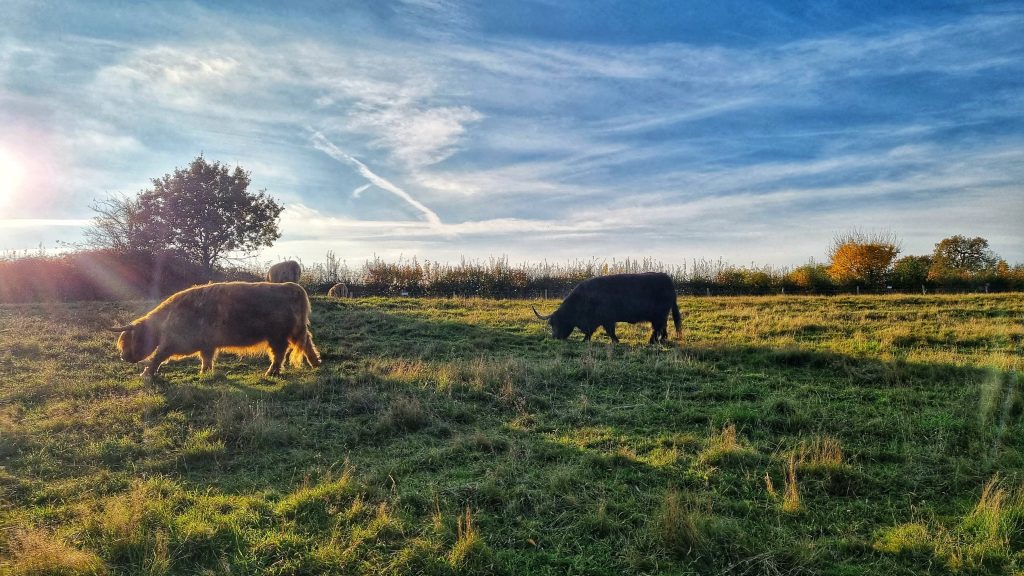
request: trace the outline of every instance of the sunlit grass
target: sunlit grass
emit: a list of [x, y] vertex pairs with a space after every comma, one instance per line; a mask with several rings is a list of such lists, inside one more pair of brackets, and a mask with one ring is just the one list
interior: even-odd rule
[[313, 333], [326, 362], [319, 370], [289, 369], [281, 378], [263, 378], [264, 360], [223, 355], [214, 374], [198, 377], [195, 359], [170, 363], [164, 379], [143, 384], [135, 367], [120, 363], [105, 325], [146, 310], [148, 303], [0, 307], [0, 573], [96, 573], [121, 574], [268, 573], [470, 574], [781, 573], [887, 574], [935, 571], [1001, 574], [1024, 568], [1020, 483], [1024, 465], [1019, 343], [1024, 335], [1024, 298], [1017, 295], [802, 298], [680, 298], [685, 333], [669, 345], [647, 346], [649, 326], [620, 326], [622, 345], [611, 346], [599, 331], [593, 343], [552, 341], [529, 307], [551, 310], [555, 303], [466, 299], [314, 299]]

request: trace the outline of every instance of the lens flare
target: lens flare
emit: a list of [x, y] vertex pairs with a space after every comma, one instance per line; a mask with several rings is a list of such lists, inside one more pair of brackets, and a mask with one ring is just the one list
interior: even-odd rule
[[8, 205], [12, 203], [23, 179], [23, 169], [20, 163], [9, 153], [0, 147], [0, 207]]

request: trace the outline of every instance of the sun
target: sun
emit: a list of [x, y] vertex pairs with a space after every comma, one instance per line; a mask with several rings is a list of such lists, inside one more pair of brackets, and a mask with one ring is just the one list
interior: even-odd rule
[[10, 154], [0, 147], [0, 207], [12, 202], [21, 184], [23, 177], [23, 169], [20, 163]]

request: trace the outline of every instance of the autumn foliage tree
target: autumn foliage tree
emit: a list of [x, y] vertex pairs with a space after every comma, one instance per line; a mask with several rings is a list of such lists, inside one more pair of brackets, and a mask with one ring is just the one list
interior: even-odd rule
[[867, 233], [859, 231], [853, 231], [836, 236], [830, 249], [828, 273], [835, 283], [846, 285], [862, 285], [870, 287], [882, 287], [893, 262], [900, 251], [899, 243], [891, 233]]
[[153, 187], [139, 192], [135, 198], [114, 196], [93, 206], [97, 214], [87, 235], [93, 246], [121, 251], [170, 252], [210, 270], [234, 253], [251, 253], [261, 247], [269, 247], [281, 236], [278, 225], [282, 207], [264, 191], [249, 192], [250, 174], [236, 165], [233, 170], [218, 162], [210, 163], [200, 155], [186, 167], [152, 180]]

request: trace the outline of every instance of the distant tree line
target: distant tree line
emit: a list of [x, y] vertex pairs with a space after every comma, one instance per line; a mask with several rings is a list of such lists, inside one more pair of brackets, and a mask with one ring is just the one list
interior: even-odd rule
[[[612, 261], [578, 261], [561, 264], [547, 262], [512, 264], [504, 257], [474, 261], [465, 259], [455, 264], [405, 259], [392, 263], [376, 257], [357, 268], [350, 268], [329, 251], [326, 262], [306, 265], [301, 281], [311, 293], [324, 293], [336, 282], [345, 282], [357, 297], [374, 295], [517, 297], [562, 297], [582, 280], [603, 274], [660, 271], [671, 275], [681, 294], [706, 295], [833, 294], [905, 292], [972, 292], [1024, 290], [1024, 264], [1011, 267], [987, 251], [982, 265], [975, 261], [950, 263], [949, 253], [959, 253], [963, 243], [988, 245], [984, 240], [954, 236], [938, 243], [932, 255], [895, 258], [898, 249], [853, 246], [836, 252], [827, 264], [813, 262], [793, 268], [735, 266], [722, 260], [697, 259], [678, 265], [667, 265], [652, 259]], [[843, 262], [842, 258], [854, 260], [863, 257], [867, 262]]]
[[1019, 265], [1012, 267], [990, 249], [986, 238], [957, 235], [946, 238], [936, 244], [931, 255], [909, 255], [897, 259], [902, 247], [892, 233], [879, 233], [869, 234], [854, 230], [836, 237], [829, 252], [830, 263], [823, 271], [834, 285], [839, 288], [862, 287], [869, 290], [890, 289], [905, 291], [936, 289], [951, 291], [980, 290], [1019, 290], [1024, 288], [1021, 283], [1024, 268]]
[[201, 266], [170, 254], [154, 254], [138, 251], [119, 252], [110, 250], [97, 249], [77, 251], [59, 255], [35, 254], [26, 256], [9, 254], [0, 257], [0, 303], [101, 300], [101, 301], [157, 299], [191, 286], [209, 281], [238, 280], [252, 281], [261, 279], [246, 270], [227, 268], [209, 271]]
[[[583, 280], [603, 274], [650, 271], [670, 273], [680, 293], [702, 295], [816, 294], [938, 291], [943, 292], [1024, 290], [1024, 265], [1011, 266], [992, 251], [985, 238], [955, 235], [937, 242], [931, 254], [902, 256], [900, 242], [893, 234], [850, 231], [834, 237], [826, 263], [813, 262], [793, 268], [735, 266], [720, 260], [695, 260], [669, 266], [653, 259], [511, 264], [507, 258], [462, 261], [456, 264], [404, 258], [392, 263], [376, 257], [354, 270], [330, 251], [325, 261], [306, 266], [301, 281], [312, 294], [325, 293], [334, 283], [345, 282], [356, 296], [378, 295], [516, 297], [562, 297]], [[87, 244], [68, 254], [0, 254], [0, 302], [137, 299], [162, 297], [188, 286], [213, 280], [258, 280], [266, 269], [252, 264], [251, 256], [280, 238], [279, 222], [283, 207], [264, 191], [249, 192], [250, 176], [244, 169], [207, 161], [201, 154], [184, 167], [152, 180], [152, 187], [138, 192], [135, 196], [113, 195], [92, 205], [96, 215], [87, 235]]]

